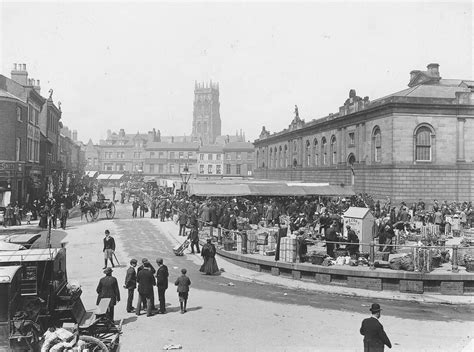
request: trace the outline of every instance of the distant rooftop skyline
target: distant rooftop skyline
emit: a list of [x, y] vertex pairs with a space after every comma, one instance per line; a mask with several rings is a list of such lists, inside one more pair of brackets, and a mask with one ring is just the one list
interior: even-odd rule
[[78, 133], [83, 141], [105, 139], [107, 130], [147, 131], [155, 126], [165, 136], [191, 135], [195, 82], [219, 82], [222, 135], [231, 134], [236, 130], [244, 129], [247, 140], [255, 141], [264, 125], [272, 133], [286, 128], [293, 118], [294, 104], [298, 105], [301, 118], [307, 121], [336, 113], [345, 100], [350, 89], [355, 89], [361, 97], [369, 96], [371, 101], [407, 88], [410, 70], [425, 70], [427, 62], [439, 63], [443, 79], [473, 79], [472, 40], [472, 3], [467, 1], [452, 3], [426, 2], [346, 2], [236, 3], [152, 2], [135, 3], [63, 2], [3, 2], [0, 8], [0, 65], [2, 74], [9, 77], [14, 63], [27, 63], [29, 77], [40, 81], [43, 94], [54, 88], [54, 100], [62, 102], [63, 122]]

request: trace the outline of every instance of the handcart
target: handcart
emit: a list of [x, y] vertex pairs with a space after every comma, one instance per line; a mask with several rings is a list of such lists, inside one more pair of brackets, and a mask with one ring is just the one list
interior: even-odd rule
[[190, 243], [190, 240], [188, 239], [186, 239], [183, 243], [179, 245], [174, 247], [173, 250], [174, 254], [177, 256], [181, 256], [184, 254], [184, 250], [188, 248]]

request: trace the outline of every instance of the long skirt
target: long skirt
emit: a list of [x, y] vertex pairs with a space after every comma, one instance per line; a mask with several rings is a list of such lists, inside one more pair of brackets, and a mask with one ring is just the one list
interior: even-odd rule
[[219, 270], [215, 257], [205, 257], [204, 262], [201, 267], [200, 270], [200, 271], [209, 275], [217, 273]]

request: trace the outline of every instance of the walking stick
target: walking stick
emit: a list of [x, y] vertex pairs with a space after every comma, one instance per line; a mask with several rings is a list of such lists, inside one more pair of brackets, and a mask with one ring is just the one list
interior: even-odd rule
[[118, 265], [120, 265], [120, 264], [114, 251], [113, 254], [113, 255], [116, 260]]

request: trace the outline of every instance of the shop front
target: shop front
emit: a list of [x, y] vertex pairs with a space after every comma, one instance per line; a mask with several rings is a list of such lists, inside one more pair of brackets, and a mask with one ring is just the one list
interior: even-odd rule
[[35, 200], [39, 200], [44, 194], [44, 182], [42, 179], [43, 173], [41, 167], [37, 165], [27, 166], [26, 173], [27, 177], [26, 194], [25, 203], [30, 204]]
[[24, 193], [25, 186], [24, 173], [25, 167], [24, 163], [20, 162], [4, 161], [0, 161], [0, 207], [5, 207], [11, 203], [18, 203], [21, 205], [24, 203], [25, 199], [24, 200], [25, 192]]

